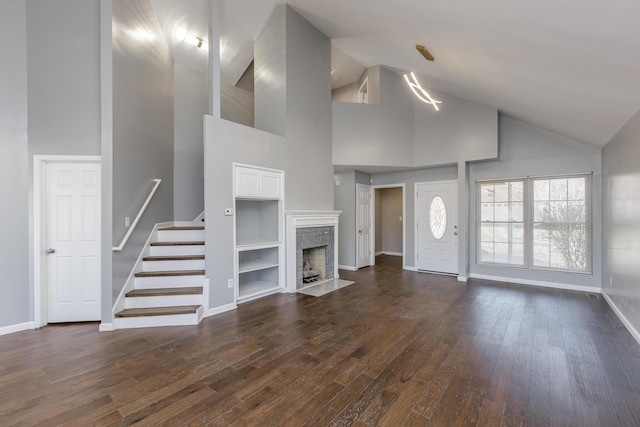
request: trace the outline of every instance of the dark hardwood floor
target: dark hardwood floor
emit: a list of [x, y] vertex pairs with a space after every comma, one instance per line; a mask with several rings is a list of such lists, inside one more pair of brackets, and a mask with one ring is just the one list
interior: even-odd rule
[[378, 257], [376, 266], [353, 272], [341, 271], [342, 277], [357, 283], [322, 297], [280, 294], [242, 305], [235, 311], [205, 319], [199, 326], [140, 329], [98, 333], [96, 324], [59, 325], [0, 337], [0, 425], [185, 425], [392, 426], [525, 426], [640, 426], [640, 348], [600, 296], [472, 280], [465, 285], [450, 277], [401, 271], [399, 257]]

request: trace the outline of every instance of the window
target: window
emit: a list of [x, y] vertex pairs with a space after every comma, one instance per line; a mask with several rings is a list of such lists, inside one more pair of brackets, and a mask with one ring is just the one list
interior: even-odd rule
[[478, 263], [506, 265], [533, 268], [583, 272], [591, 272], [590, 175], [577, 175], [574, 176], [530, 178], [513, 180], [478, 182], [478, 217], [479, 221], [477, 257]]

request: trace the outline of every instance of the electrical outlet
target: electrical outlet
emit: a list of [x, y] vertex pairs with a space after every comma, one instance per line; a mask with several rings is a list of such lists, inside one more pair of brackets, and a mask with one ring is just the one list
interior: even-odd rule
[[130, 227], [130, 217], [125, 217], [125, 227], [128, 228]]
[[233, 288], [234, 286], [234, 280], [232, 279], [228, 279], [228, 288]]

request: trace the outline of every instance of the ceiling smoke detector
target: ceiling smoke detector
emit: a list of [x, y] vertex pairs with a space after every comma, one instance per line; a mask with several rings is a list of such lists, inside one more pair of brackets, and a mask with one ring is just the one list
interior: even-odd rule
[[434, 61], [435, 58], [433, 56], [425, 47], [425, 46], [417, 44], [416, 46], [415, 46], [418, 51], [426, 60], [430, 61]]

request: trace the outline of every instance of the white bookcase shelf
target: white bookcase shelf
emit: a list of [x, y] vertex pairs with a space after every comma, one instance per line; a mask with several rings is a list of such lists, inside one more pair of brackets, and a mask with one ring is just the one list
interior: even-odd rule
[[246, 165], [234, 165], [235, 228], [236, 244], [236, 302], [242, 302], [268, 295], [284, 288], [284, 210], [284, 172]]

